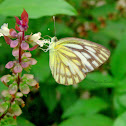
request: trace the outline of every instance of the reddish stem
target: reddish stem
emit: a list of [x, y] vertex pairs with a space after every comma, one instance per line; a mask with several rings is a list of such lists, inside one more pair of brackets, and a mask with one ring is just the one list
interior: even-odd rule
[[[21, 63], [21, 44], [19, 47], [19, 63]], [[20, 43], [21, 43], [21, 42], [20, 41]]]
[[3, 117], [4, 119], [4, 115], [5, 116], [7, 112], [5, 113], [0, 116], [0, 121]]

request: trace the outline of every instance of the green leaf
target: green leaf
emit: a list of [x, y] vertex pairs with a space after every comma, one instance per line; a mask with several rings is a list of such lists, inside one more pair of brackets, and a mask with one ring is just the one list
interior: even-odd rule
[[17, 120], [17, 126], [36, 126], [34, 124], [25, 119], [21, 117], [18, 117]]
[[108, 106], [108, 104], [106, 102], [99, 98], [95, 97], [94, 98], [88, 99], [80, 99], [74, 104], [63, 113], [62, 117], [64, 118], [68, 117], [82, 114], [87, 115], [95, 114], [96, 113], [107, 108]]
[[61, 96], [60, 103], [63, 110], [65, 110], [69, 108], [71, 106], [77, 101], [77, 97], [76, 90], [72, 87], [74, 86], [71, 86], [67, 87], [69, 86], [58, 85], [57, 90]]
[[3, 25], [4, 22], [6, 18], [5, 16], [0, 15], [0, 26]]
[[45, 82], [51, 74], [50, 68], [49, 65], [49, 56], [48, 55], [50, 54], [46, 53], [42, 52], [44, 51], [39, 52], [42, 53], [38, 58], [35, 59], [38, 61], [37, 64], [32, 67], [32, 72], [35, 76], [35, 79], [36, 77], [38, 81], [41, 82]]
[[126, 112], [125, 112], [119, 116], [115, 121], [113, 126], [126, 126]]
[[125, 76], [126, 70], [126, 64], [125, 66], [126, 60], [126, 55], [125, 57], [126, 51], [126, 47], [125, 49], [126, 45], [126, 37], [124, 36], [118, 45], [115, 51], [112, 56], [110, 64], [111, 66], [111, 70], [113, 74], [116, 79], [119, 79]]
[[0, 126], [18, 126], [15, 124], [17, 124], [15, 119], [12, 117], [6, 117], [0, 121]]
[[[56, 36], [63, 36], [61, 37], [66, 36], [73, 36], [74, 34], [73, 30], [71, 29], [63, 22], [59, 23], [57, 21], [55, 25], [56, 27]], [[53, 35], [54, 37], [54, 22], [50, 21], [52, 20], [47, 20], [46, 19], [45, 24], [42, 25], [41, 32], [43, 33], [43, 37], [45, 34], [46, 36], [48, 32], [49, 35]], [[48, 29], [49, 27], [50, 31]]]
[[51, 16], [59, 14], [74, 15], [78, 14], [77, 13], [75, 9], [69, 4], [64, 0], [19, 0], [21, 1], [13, 0], [4, 0], [0, 5], [0, 15], [9, 16], [20, 16], [23, 10], [24, 7], [28, 13], [30, 18], [38, 18], [44, 16]]
[[50, 113], [54, 110], [56, 106], [58, 101], [56, 95], [56, 89], [55, 91], [56, 87], [48, 84], [43, 83], [45, 84], [41, 85], [40, 84], [40, 89], [41, 97], [42, 97], [44, 101], [47, 106]]
[[103, 74], [99, 72], [92, 72], [94, 73], [89, 73], [85, 79], [85, 80], [80, 83], [79, 86], [85, 89], [90, 90], [94, 90], [100, 88], [107, 88], [114, 87], [115, 86], [113, 82], [113, 80], [110, 75], [106, 74]]
[[76, 116], [62, 122], [57, 126], [112, 126], [113, 122], [111, 119], [103, 115], [97, 114], [93, 115], [85, 116]]
[[[126, 98], [126, 96], [125, 97], [124, 96], [115, 95], [113, 99], [113, 104], [115, 109], [115, 112], [117, 115], [122, 114], [123, 112], [125, 112], [126, 109], [126, 107], [123, 106], [125, 103], [124, 103], [125, 101], [123, 101], [123, 105], [122, 104], [121, 102], [122, 102], [122, 100], [125, 100], [123, 98]], [[122, 98], [121, 98], [122, 97]]]
[[121, 20], [116, 20], [112, 21], [114, 20], [110, 21], [112, 20], [107, 20], [106, 23], [106, 27], [101, 30], [101, 33], [106, 35], [106, 36], [110, 37], [115, 40], [116, 39], [117, 40], [121, 40], [122, 38], [126, 33], [126, 28], [125, 30], [126, 23], [124, 19], [119, 19]]
[[93, 17], [96, 17], [94, 18], [109, 16], [107, 15], [113, 13], [117, 12], [116, 8], [115, 7], [115, 3], [111, 4], [106, 4], [102, 6], [98, 7], [95, 8], [91, 10], [91, 15], [92, 13]]
[[125, 101], [126, 97], [126, 77], [125, 79], [118, 81], [114, 82], [116, 83], [116, 86], [114, 92], [114, 107], [115, 109], [117, 114], [121, 114], [121, 113], [125, 112], [126, 108], [126, 99]]
[[7, 90], [8, 89], [1, 81], [0, 79], [0, 94], [1, 96], [1, 92], [4, 90]]

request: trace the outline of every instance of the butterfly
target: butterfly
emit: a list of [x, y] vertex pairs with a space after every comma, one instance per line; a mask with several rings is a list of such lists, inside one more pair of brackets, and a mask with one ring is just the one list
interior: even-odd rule
[[57, 37], [53, 37], [49, 45], [49, 62], [51, 71], [53, 76], [57, 83], [67, 85], [71, 85], [76, 84], [80, 82], [85, 79], [87, 73], [92, 71], [97, 68], [101, 65], [106, 61], [107, 61], [110, 55], [110, 51], [101, 45], [98, 44], [90, 41], [78, 38], [70, 37], [57, 40]]

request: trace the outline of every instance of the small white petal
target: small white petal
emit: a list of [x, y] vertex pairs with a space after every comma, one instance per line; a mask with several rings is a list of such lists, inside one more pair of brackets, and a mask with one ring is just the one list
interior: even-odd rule
[[0, 37], [3, 36], [2, 32], [1, 34], [0, 32]]
[[39, 40], [35, 42], [41, 47], [43, 47], [44, 43], [44, 40]]
[[31, 41], [37, 42], [41, 37], [41, 33], [39, 32], [34, 34], [29, 38]]
[[0, 32], [0, 37], [4, 35], [5, 36], [9, 36], [10, 34], [9, 33], [8, 24], [4, 23], [1, 27]]

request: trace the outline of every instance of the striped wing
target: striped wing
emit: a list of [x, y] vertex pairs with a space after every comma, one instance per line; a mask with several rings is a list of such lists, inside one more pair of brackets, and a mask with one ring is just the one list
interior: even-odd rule
[[86, 73], [89, 72], [90, 72], [97, 68], [102, 64], [108, 59], [110, 55], [110, 51], [104, 47], [100, 45], [86, 40], [75, 38], [64, 38], [55, 43], [53, 44], [55, 44], [50, 50], [50, 66], [52, 73], [52, 74], [55, 79], [57, 83], [62, 84], [69, 85], [76, 84], [80, 82], [86, 77]]

